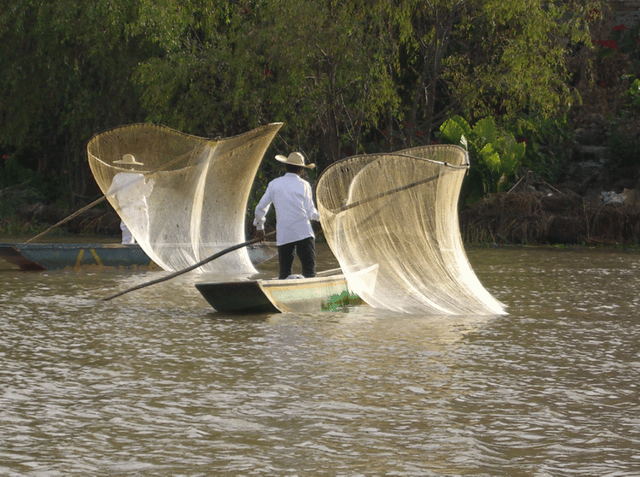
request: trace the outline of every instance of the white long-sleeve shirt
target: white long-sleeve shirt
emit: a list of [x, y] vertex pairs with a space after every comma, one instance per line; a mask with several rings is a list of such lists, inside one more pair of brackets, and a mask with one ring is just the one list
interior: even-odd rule
[[143, 174], [136, 172], [120, 172], [114, 176], [109, 189], [106, 194], [108, 196], [114, 194], [121, 208], [125, 208], [137, 206], [147, 206], [147, 198], [151, 193], [153, 189], [153, 180], [146, 181]]
[[137, 172], [120, 172], [114, 176], [109, 189], [106, 194], [107, 196], [114, 195], [119, 207], [118, 213], [122, 219], [121, 228], [123, 233], [122, 238], [122, 243], [135, 243], [132, 232], [136, 234], [138, 240], [148, 240], [149, 226], [149, 214], [147, 198], [152, 192], [154, 183], [153, 179], [146, 181], [144, 175]]
[[273, 202], [276, 212], [276, 223], [277, 245], [282, 245], [315, 236], [311, 225], [310, 220], [319, 220], [319, 214], [313, 202], [312, 191], [310, 184], [295, 173], [289, 172], [269, 183], [265, 192], [255, 210], [254, 224], [258, 230], [263, 230], [267, 212]]

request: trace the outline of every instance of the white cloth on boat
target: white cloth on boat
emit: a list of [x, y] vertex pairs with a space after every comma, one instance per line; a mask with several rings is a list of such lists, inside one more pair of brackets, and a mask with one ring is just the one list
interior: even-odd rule
[[319, 219], [319, 214], [313, 202], [312, 190], [310, 184], [295, 173], [289, 172], [271, 181], [255, 210], [254, 224], [258, 230], [263, 230], [266, 217], [271, 205], [274, 205], [276, 212], [276, 223], [277, 245], [282, 245], [315, 236], [310, 221]]

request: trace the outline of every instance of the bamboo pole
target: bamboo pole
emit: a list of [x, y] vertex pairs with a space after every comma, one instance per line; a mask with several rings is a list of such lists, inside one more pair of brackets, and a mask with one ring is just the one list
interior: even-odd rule
[[203, 265], [228, 253], [233, 251], [263, 240], [267, 237], [273, 236], [277, 232], [273, 231], [272, 232], [265, 234], [264, 237], [251, 239], [251, 240], [232, 246], [217, 253], [201, 261], [182, 270], [177, 271], [167, 276], [144, 283], [133, 287], [108, 297], [100, 299], [102, 301], [107, 301], [133, 291], [137, 290], [159, 283], [166, 281], [193, 270]]

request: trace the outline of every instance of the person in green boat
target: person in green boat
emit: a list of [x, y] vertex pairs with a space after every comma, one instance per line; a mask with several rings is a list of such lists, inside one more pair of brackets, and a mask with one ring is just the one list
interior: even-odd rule
[[[153, 179], [146, 180], [143, 172], [136, 169], [136, 166], [143, 166], [144, 164], [137, 161], [133, 155], [129, 154], [125, 154], [121, 160], [114, 161], [113, 163], [130, 170], [121, 172], [115, 175], [106, 196], [114, 195], [120, 208], [119, 213], [121, 217], [125, 217], [137, 227], [143, 237], [148, 233], [149, 221], [149, 213], [148, 209], [147, 198], [152, 192], [154, 183]], [[124, 220], [121, 220], [122, 240], [122, 244], [133, 244], [137, 242], [126, 225]]]
[[257, 229], [256, 238], [264, 239], [264, 227], [266, 216], [272, 204], [275, 208], [276, 218], [276, 231], [279, 261], [279, 278], [284, 279], [291, 276], [294, 258], [296, 253], [302, 265], [302, 275], [307, 278], [316, 276], [315, 237], [311, 221], [319, 221], [319, 213], [313, 201], [311, 185], [305, 180], [301, 176], [305, 169], [315, 168], [315, 164], [305, 164], [304, 156], [299, 152], [293, 152], [287, 157], [278, 154], [274, 159], [285, 164], [286, 170], [284, 175], [271, 181], [255, 210], [255, 218], [253, 223]]

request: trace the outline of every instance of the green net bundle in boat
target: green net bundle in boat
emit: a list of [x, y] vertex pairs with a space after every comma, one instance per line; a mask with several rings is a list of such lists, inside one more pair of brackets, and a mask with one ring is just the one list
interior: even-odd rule
[[317, 203], [325, 236], [352, 289], [370, 305], [399, 312], [441, 314], [503, 314], [504, 306], [487, 292], [475, 275], [466, 256], [460, 235], [457, 208], [459, 193], [469, 163], [467, 151], [457, 146], [434, 145], [409, 149], [392, 153], [354, 156], [333, 164], [322, 173], [317, 184]]
[[[135, 124], [113, 129], [93, 137], [87, 147], [90, 167], [99, 186], [142, 248], [156, 264], [169, 271], [179, 270], [192, 265], [224, 249], [245, 241], [245, 222], [246, 206], [256, 172], [268, 147], [282, 125], [274, 123], [234, 137], [214, 140], [188, 135], [166, 127], [148, 124]], [[205, 265], [202, 270], [246, 273], [256, 273], [246, 249], [242, 248]]]

